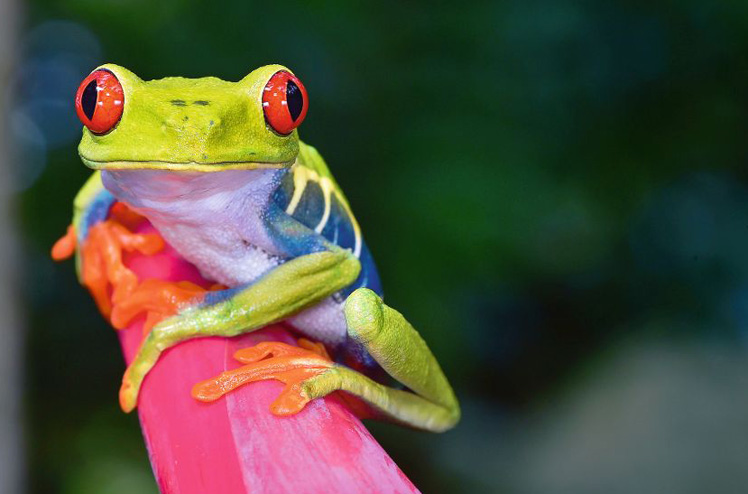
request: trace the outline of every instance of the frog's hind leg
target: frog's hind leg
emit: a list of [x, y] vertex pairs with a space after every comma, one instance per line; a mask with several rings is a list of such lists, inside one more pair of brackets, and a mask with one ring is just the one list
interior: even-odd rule
[[387, 306], [375, 292], [365, 288], [360, 288], [352, 293], [346, 301], [345, 312], [349, 335], [363, 346], [388, 374], [409, 388], [412, 392], [397, 390], [375, 382], [362, 374], [346, 367], [334, 366], [335, 372], [324, 373], [308, 381], [304, 387], [311, 397], [323, 396], [334, 390], [342, 390], [361, 398], [391, 419], [418, 428], [438, 432], [450, 429], [459, 421], [460, 413], [458, 402], [448, 381], [435, 358], [420, 335], [399, 312]]
[[418, 428], [438, 432], [448, 430], [458, 422], [460, 415], [459, 407], [453, 391], [434, 357], [420, 336], [401, 314], [385, 305], [373, 291], [364, 288], [354, 291], [347, 299], [344, 310], [350, 336], [362, 345], [387, 373], [414, 392], [409, 392], [395, 389], [378, 383], [351, 368], [336, 364], [322, 356], [280, 343], [266, 342], [242, 351], [249, 351], [246, 355], [236, 354], [237, 359], [249, 365], [225, 373], [195, 386], [193, 396], [202, 401], [212, 401], [246, 383], [266, 379], [277, 379], [286, 383], [286, 388], [270, 409], [276, 415], [290, 415], [298, 412], [311, 400], [325, 396], [334, 391], [344, 391], [364, 401], [389, 419]]

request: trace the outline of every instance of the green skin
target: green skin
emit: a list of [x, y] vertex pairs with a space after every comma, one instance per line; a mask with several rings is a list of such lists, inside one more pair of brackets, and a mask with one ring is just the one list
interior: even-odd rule
[[[297, 130], [285, 136], [275, 133], [266, 123], [261, 105], [263, 88], [274, 73], [287, 68], [277, 65], [262, 66], [235, 84], [215, 78], [190, 79], [178, 78], [144, 81], [128, 70], [112, 64], [99, 66], [114, 73], [124, 89], [125, 103], [122, 118], [113, 131], [99, 136], [84, 128], [79, 153], [84, 164], [96, 170], [144, 169], [211, 173], [235, 169], [289, 168], [295, 163], [330, 179], [335, 193], [343, 197], [318, 153], [299, 141]], [[387, 373], [413, 392], [404, 391], [385, 386], [350, 368], [337, 363], [322, 374], [302, 382], [301, 393], [312, 400], [337, 390], [343, 390], [360, 398], [391, 420], [417, 428], [433, 431], [445, 431], [458, 423], [460, 412], [456, 398], [436, 359], [420, 336], [401, 314], [386, 305], [377, 294], [365, 287], [354, 291], [345, 301], [344, 312], [348, 335], [361, 344]], [[279, 265], [228, 299], [210, 306], [189, 308], [155, 326], [130, 365], [123, 381], [122, 405], [127, 412], [135, 408], [141, 383], [164, 350], [188, 339], [206, 336], [235, 336], [287, 318], [322, 301], [355, 281], [361, 269], [359, 261], [350, 251], [328, 243], [323, 251], [300, 255]], [[76, 197], [74, 223], [77, 227], [103, 185], [98, 170]], [[173, 101], [211, 100], [187, 120], [175, 108]]]

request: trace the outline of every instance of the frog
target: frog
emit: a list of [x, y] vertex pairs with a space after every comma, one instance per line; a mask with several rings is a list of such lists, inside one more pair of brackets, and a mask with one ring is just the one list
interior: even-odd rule
[[339, 390], [365, 404], [379, 418], [421, 430], [441, 432], [456, 426], [461, 415], [458, 400], [439, 363], [419, 333], [402, 314], [384, 303], [380, 277], [348, 200], [317, 149], [299, 139], [298, 128], [308, 112], [308, 92], [299, 78], [287, 67], [275, 64], [258, 67], [236, 83], [213, 77], [192, 78], [172, 77], [146, 81], [118, 64], [103, 64], [92, 71], [81, 83], [74, 100], [77, 114], [84, 126], [78, 152], [83, 164], [94, 171], [75, 198], [71, 231], [79, 277], [87, 240], [94, 228], [108, 217], [113, 204], [122, 203], [148, 220], [163, 239], [206, 278], [221, 284], [219, 289], [201, 294], [152, 327], [124, 374], [120, 395], [121, 408], [128, 413], [136, 408], [141, 385], [164, 351], [192, 338], [233, 337], [282, 321], [300, 335], [299, 346], [265, 341], [236, 355], [250, 370], [231, 371], [197, 385], [192, 396], [208, 402], [232, 390], [235, 382], [272, 378], [286, 382], [285, 397], [271, 411], [279, 416], [297, 414], [309, 403]]

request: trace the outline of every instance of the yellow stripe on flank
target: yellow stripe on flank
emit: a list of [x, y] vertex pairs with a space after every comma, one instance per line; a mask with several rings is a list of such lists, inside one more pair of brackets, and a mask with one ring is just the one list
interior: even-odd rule
[[345, 209], [351, 221], [352, 225], [354, 229], [355, 239], [355, 244], [353, 253], [356, 258], [360, 256], [362, 245], [362, 236], [360, 227], [347, 202], [336, 189], [336, 195], [340, 200], [341, 203]]
[[309, 179], [308, 174], [314, 172], [302, 166], [300, 166], [298, 161], [294, 163], [291, 169], [291, 173], [293, 174], [294, 186], [294, 190], [292, 198], [287, 207], [286, 212], [288, 215], [292, 215], [295, 211], [300, 201]]
[[322, 190], [325, 203], [325, 207], [324, 212], [320, 221], [316, 227], [314, 232], [321, 233], [326, 224], [329, 219], [331, 208], [331, 194], [334, 189], [331, 181], [326, 177], [322, 177], [319, 183]]
[[360, 255], [362, 246], [361, 233], [360, 227], [348, 204], [346, 199], [340, 191], [334, 181], [329, 177], [320, 175], [316, 170], [306, 167], [299, 161], [295, 162], [290, 171], [293, 175], [294, 189], [292, 197], [286, 209], [287, 215], [293, 215], [300, 202], [307, 185], [310, 181], [318, 183], [323, 193], [323, 197], [325, 202], [325, 208], [321, 219], [315, 228], [315, 232], [321, 234], [321, 233], [329, 220], [331, 212], [331, 200], [333, 193], [344, 209], [350, 220], [354, 230], [355, 242], [353, 253], [357, 258]]

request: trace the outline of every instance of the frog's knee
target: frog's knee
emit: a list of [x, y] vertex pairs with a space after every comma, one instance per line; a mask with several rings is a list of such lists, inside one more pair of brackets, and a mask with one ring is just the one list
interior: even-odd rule
[[344, 312], [350, 336], [359, 342], [365, 344], [375, 340], [380, 333], [384, 325], [384, 315], [382, 299], [372, 290], [365, 288], [359, 288], [352, 293], [345, 301]]

